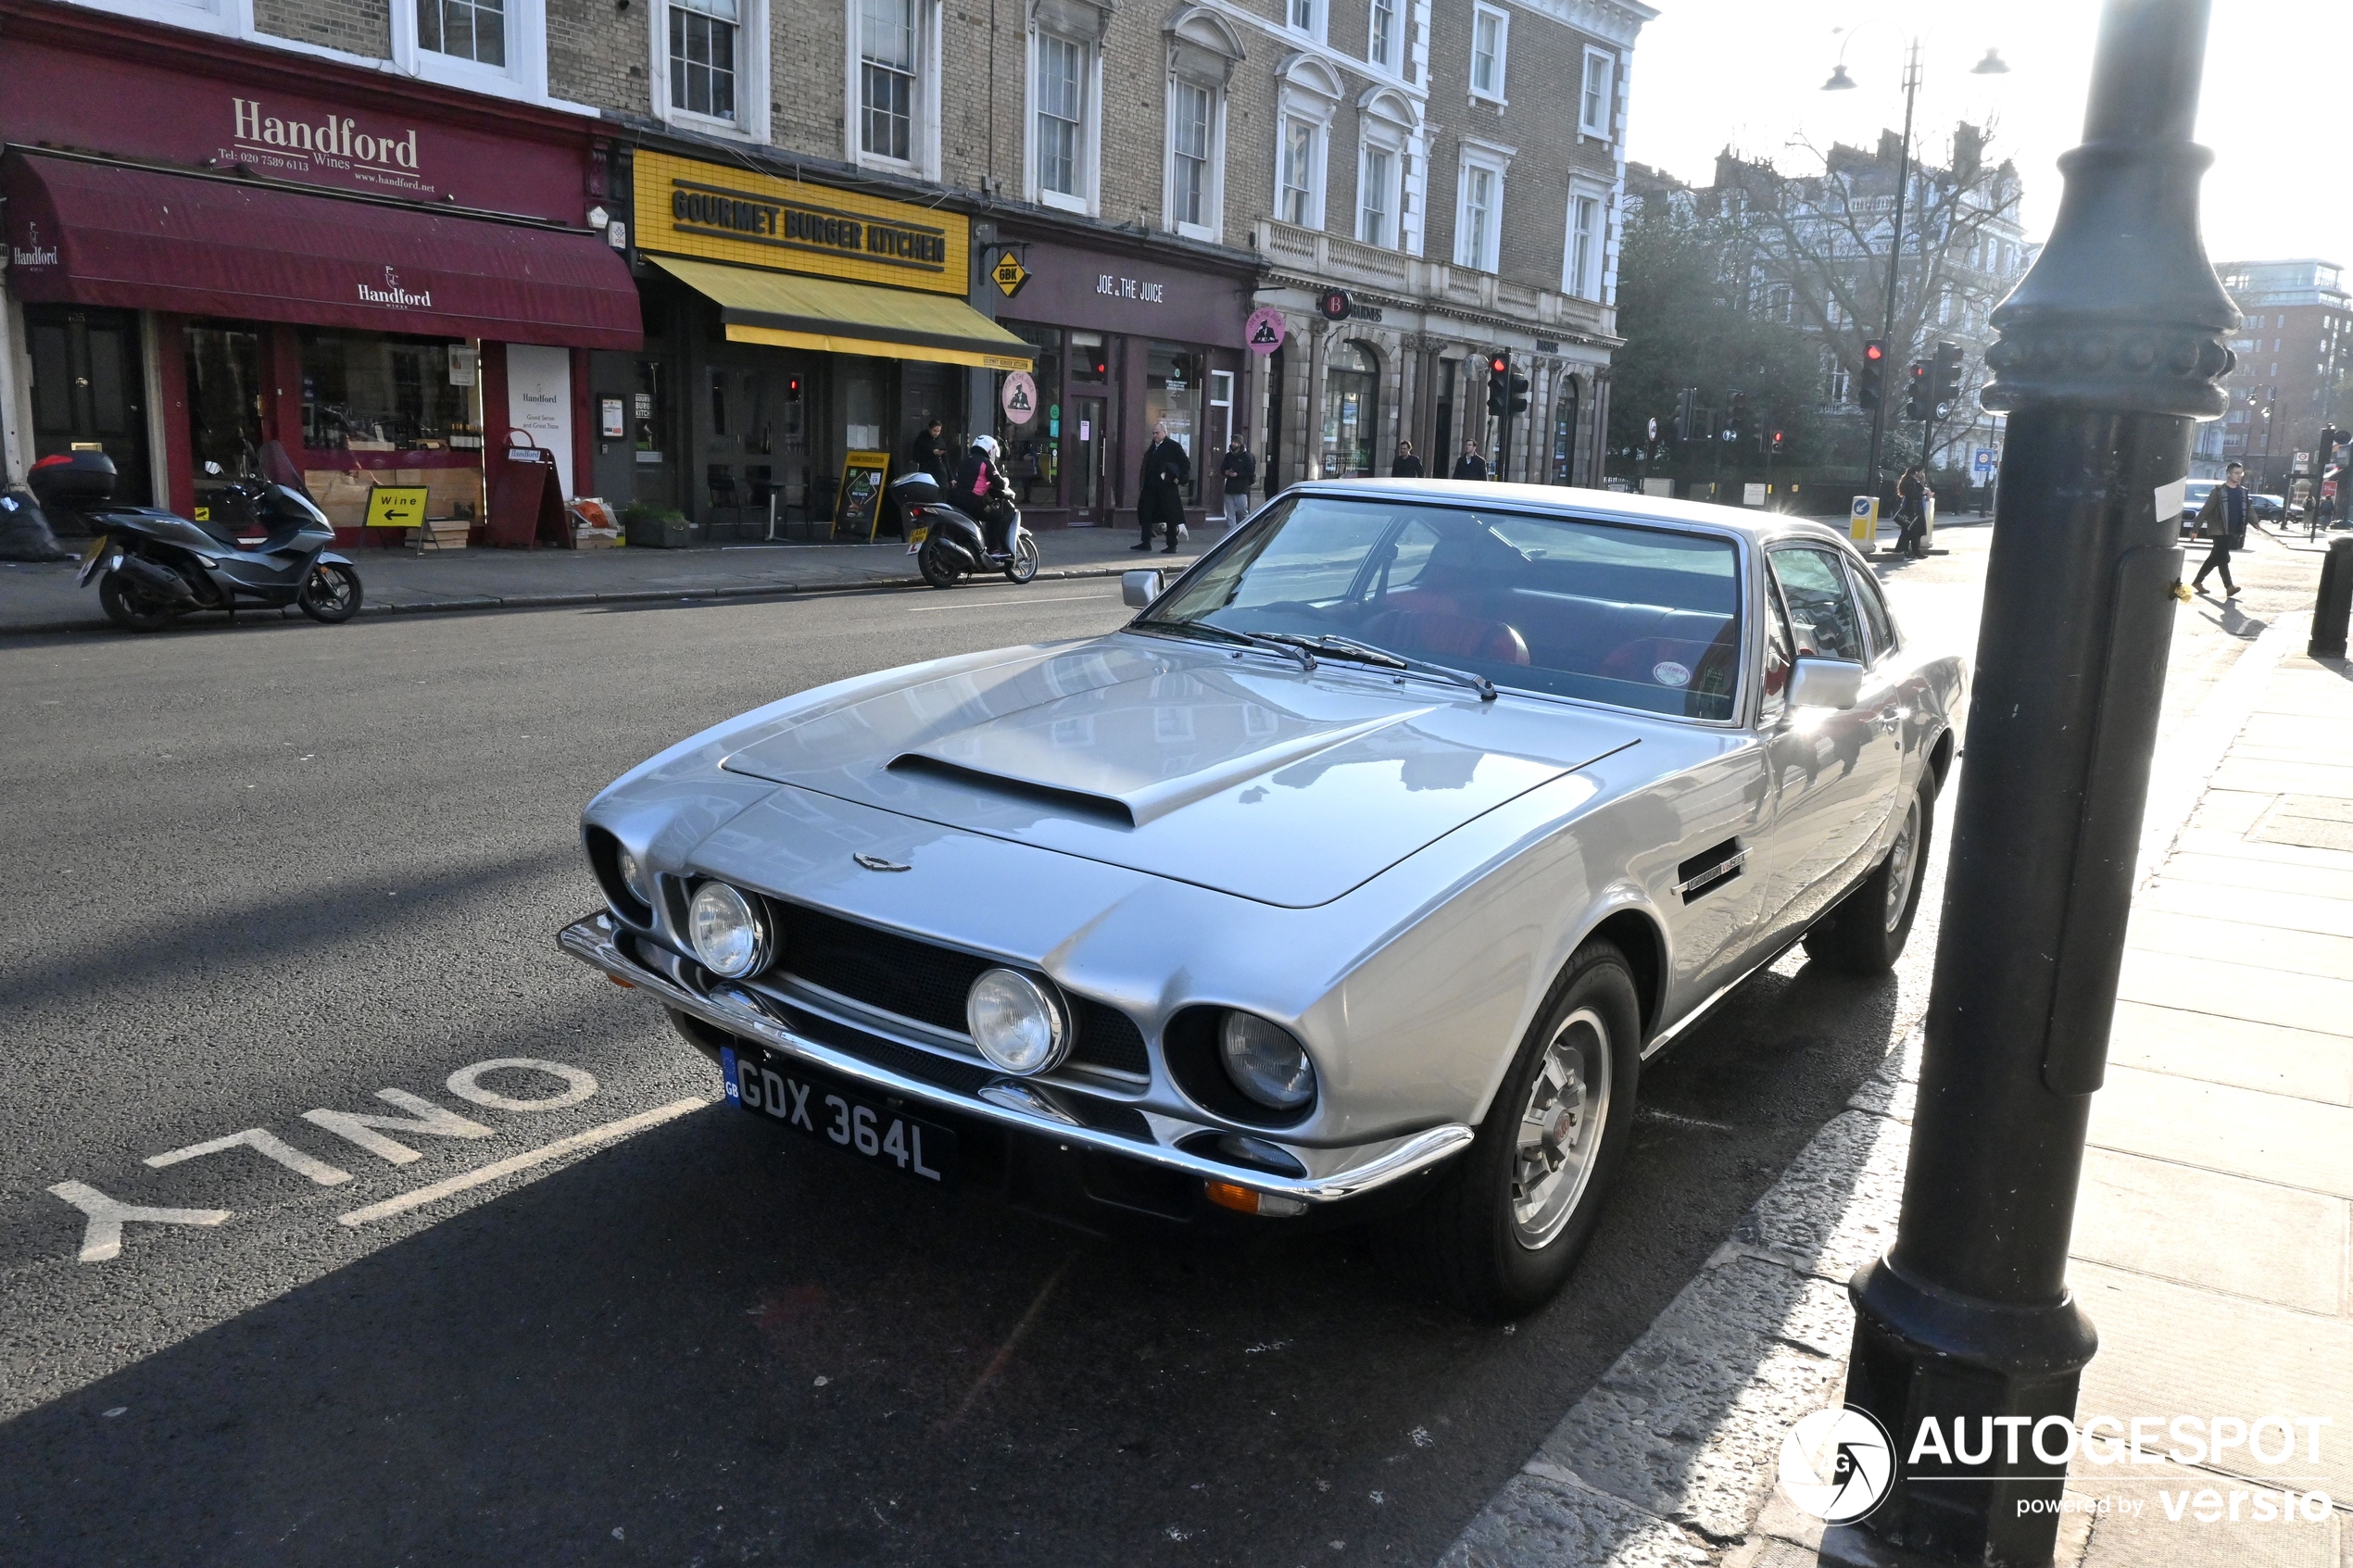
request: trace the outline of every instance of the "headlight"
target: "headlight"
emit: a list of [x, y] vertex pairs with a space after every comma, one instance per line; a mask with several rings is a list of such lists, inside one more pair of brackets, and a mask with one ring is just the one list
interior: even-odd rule
[[641, 860], [625, 846], [616, 842], [616, 867], [624, 886], [642, 903], [650, 909], [654, 903], [652, 878], [646, 872]]
[[696, 892], [689, 907], [688, 934], [697, 956], [707, 968], [728, 979], [747, 977], [765, 965], [769, 958], [769, 935], [766, 922], [746, 896], [724, 882], [705, 882]]
[[1293, 1110], [1306, 1105], [1315, 1095], [1314, 1068], [1302, 1047], [1288, 1031], [1261, 1018], [1237, 1011], [1228, 1011], [1220, 1024], [1219, 1042], [1227, 1073], [1237, 1088], [1255, 1102], [1278, 1110]]
[[1061, 1006], [1037, 980], [1017, 971], [997, 968], [983, 972], [968, 992], [966, 1013], [968, 1027], [977, 1048], [989, 1062], [1009, 1073], [1026, 1075], [1047, 1072], [1061, 1062], [1070, 1042]]

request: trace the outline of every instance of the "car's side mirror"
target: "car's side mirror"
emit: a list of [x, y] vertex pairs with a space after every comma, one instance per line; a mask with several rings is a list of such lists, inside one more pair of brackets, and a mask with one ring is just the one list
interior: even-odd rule
[[1161, 595], [1163, 588], [1162, 573], [1156, 570], [1126, 571], [1122, 576], [1122, 594], [1124, 606], [1141, 609], [1148, 607]]
[[1865, 669], [1858, 663], [1807, 655], [1797, 657], [1788, 684], [1787, 700], [1792, 708], [1853, 709], [1859, 700]]

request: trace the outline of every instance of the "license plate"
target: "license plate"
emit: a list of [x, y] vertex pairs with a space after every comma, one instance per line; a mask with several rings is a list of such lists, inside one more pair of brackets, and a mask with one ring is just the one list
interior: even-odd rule
[[107, 536], [102, 533], [94, 536], [82, 554], [81, 560], [85, 565], [94, 560], [106, 546], [107, 543]]
[[721, 1053], [726, 1097], [746, 1110], [783, 1123], [806, 1135], [822, 1139], [858, 1156], [945, 1187], [954, 1185], [958, 1139], [950, 1129], [894, 1111], [838, 1085], [725, 1047]]
[[928, 536], [928, 529], [924, 527], [910, 529], [908, 535], [908, 545], [907, 553], [911, 555], [916, 554]]

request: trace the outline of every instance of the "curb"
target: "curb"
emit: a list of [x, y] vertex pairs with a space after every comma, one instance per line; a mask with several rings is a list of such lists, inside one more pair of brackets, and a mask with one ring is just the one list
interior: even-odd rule
[[[422, 603], [365, 602], [360, 616], [445, 614], [606, 605], [758, 598], [793, 595], [890, 591], [927, 585], [920, 574], [840, 583], [732, 584], [681, 589], [469, 596]], [[116, 630], [100, 613], [87, 618], [0, 625], [0, 636]], [[1032, 583], [1113, 577], [1142, 567], [1114, 566], [1040, 570]], [[266, 608], [257, 607], [242, 613], [257, 618], [271, 613]], [[1193, 565], [1198, 556], [1169, 564], [1182, 568]]]

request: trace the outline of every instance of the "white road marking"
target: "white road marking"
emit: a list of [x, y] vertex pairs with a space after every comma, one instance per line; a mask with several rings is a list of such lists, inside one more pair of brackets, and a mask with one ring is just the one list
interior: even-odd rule
[[[459, 1069], [446, 1082], [449, 1092], [471, 1102], [489, 1108], [512, 1111], [545, 1111], [561, 1109], [579, 1103], [598, 1092], [597, 1079], [584, 1070], [543, 1059], [493, 1059]], [[565, 1080], [569, 1089], [549, 1098], [516, 1099], [482, 1087], [479, 1081], [482, 1075], [498, 1070], [522, 1070], [538, 1072]]]
[[398, 1130], [417, 1134], [471, 1139], [493, 1137], [492, 1130], [416, 1096], [394, 1087], [377, 1090], [377, 1098], [415, 1113], [411, 1118], [369, 1113], [351, 1113], [318, 1109], [304, 1112], [302, 1119], [357, 1144], [396, 1165], [411, 1163], [422, 1158], [420, 1152], [371, 1129]]
[[988, 607], [1000, 604], [1072, 602], [1099, 599], [1108, 603], [1111, 596], [1105, 593], [1071, 596], [1043, 596], [1015, 600], [1008, 598], [970, 600], [964, 602], [912, 608], [906, 613], [927, 613], [941, 610]]
[[[405, 1212], [575, 1151], [619, 1139], [714, 1103], [693, 1097], [562, 1138], [548, 1145], [338, 1216], [338, 1223], [353, 1228]], [[538, 1109], [552, 1102], [523, 1102], [519, 1109]]]
[[337, 1185], [352, 1179], [349, 1174], [286, 1143], [263, 1128], [251, 1128], [221, 1137], [146, 1158], [144, 1163], [157, 1169], [239, 1147], [246, 1147], [321, 1185]]
[[67, 1181], [51, 1185], [47, 1191], [86, 1213], [87, 1224], [78, 1261], [90, 1263], [114, 1260], [120, 1252], [122, 1227], [125, 1222], [204, 1226], [217, 1226], [232, 1216], [229, 1210], [146, 1207], [122, 1204], [83, 1183]]

